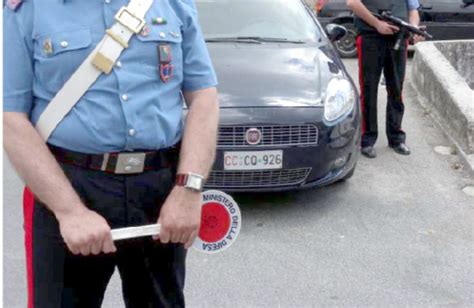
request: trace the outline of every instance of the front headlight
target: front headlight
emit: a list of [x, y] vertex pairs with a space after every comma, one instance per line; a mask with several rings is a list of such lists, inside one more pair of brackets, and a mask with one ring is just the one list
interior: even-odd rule
[[326, 95], [324, 101], [324, 116], [326, 120], [330, 122], [336, 120], [342, 116], [347, 114], [353, 110], [355, 104], [356, 98], [355, 92], [352, 87], [351, 83], [347, 79], [339, 78], [333, 78], [328, 84]]

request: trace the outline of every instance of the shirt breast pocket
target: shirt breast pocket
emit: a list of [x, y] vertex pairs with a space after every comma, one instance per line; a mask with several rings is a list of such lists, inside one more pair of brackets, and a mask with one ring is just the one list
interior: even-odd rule
[[167, 27], [154, 25], [150, 25], [148, 29], [145, 29], [145, 36], [143, 32], [136, 37], [140, 43], [140, 57], [139, 61], [142, 65], [142, 69], [158, 70], [162, 80], [168, 77], [177, 80], [182, 79], [183, 60], [182, 47], [182, 37], [179, 27]]
[[92, 37], [90, 29], [81, 29], [65, 31], [65, 30], [55, 33], [38, 35], [35, 41], [34, 54], [35, 64], [35, 73], [37, 80], [45, 86], [50, 91], [57, 92], [78, 68], [92, 51]]

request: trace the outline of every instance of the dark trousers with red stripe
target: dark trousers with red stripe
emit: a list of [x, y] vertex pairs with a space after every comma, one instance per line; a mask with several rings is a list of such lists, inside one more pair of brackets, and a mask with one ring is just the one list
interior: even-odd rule
[[399, 50], [393, 50], [396, 43], [396, 36], [384, 36], [377, 33], [369, 33], [367, 34], [360, 34], [357, 39], [357, 43], [359, 62], [359, 77], [361, 97], [362, 123], [362, 136], [361, 147], [374, 146], [378, 136], [377, 115], [377, 100], [379, 83], [382, 71], [385, 75], [387, 94], [386, 121], [386, 133], [389, 144], [394, 145], [405, 142], [406, 134], [401, 128], [404, 109], [402, 94], [407, 58], [407, 44], [405, 43], [400, 46]]
[[[61, 237], [58, 222], [52, 213], [26, 190], [25, 195], [25, 222], [29, 299], [29, 308], [83, 307], [92, 308], [101, 306], [106, 287], [116, 267], [121, 277], [124, 301], [127, 307], [184, 307], [185, 256], [186, 252], [182, 245], [162, 245], [149, 237], [116, 242], [117, 250], [116, 254], [92, 256], [77, 256], [70, 253]], [[135, 175], [116, 175], [69, 165], [62, 165], [63, 170], [86, 205], [103, 216], [112, 228], [149, 224], [156, 222], [161, 206], [172, 188], [175, 174], [174, 168], [166, 168]]]

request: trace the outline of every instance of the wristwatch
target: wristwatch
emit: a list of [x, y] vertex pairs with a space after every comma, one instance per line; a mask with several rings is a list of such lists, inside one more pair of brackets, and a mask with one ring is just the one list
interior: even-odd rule
[[201, 192], [203, 188], [204, 182], [204, 177], [200, 175], [193, 173], [188, 172], [190, 173], [185, 173], [177, 174], [176, 177], [175, 185], [180, 186], [182, 186], [196, 192]]

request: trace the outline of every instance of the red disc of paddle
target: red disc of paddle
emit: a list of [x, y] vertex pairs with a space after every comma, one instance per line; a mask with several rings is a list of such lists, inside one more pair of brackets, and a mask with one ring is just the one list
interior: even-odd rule
[[225, 206], [219, 203], [212, 202], [206, 204], [202, 207], [201, 222], [201, 226], [199, 231], [199, 235], [200, 239], [206, 242], [217, 242], [223, 239], [228, 233], [231, 221], [231, 218], [229, 213]]

